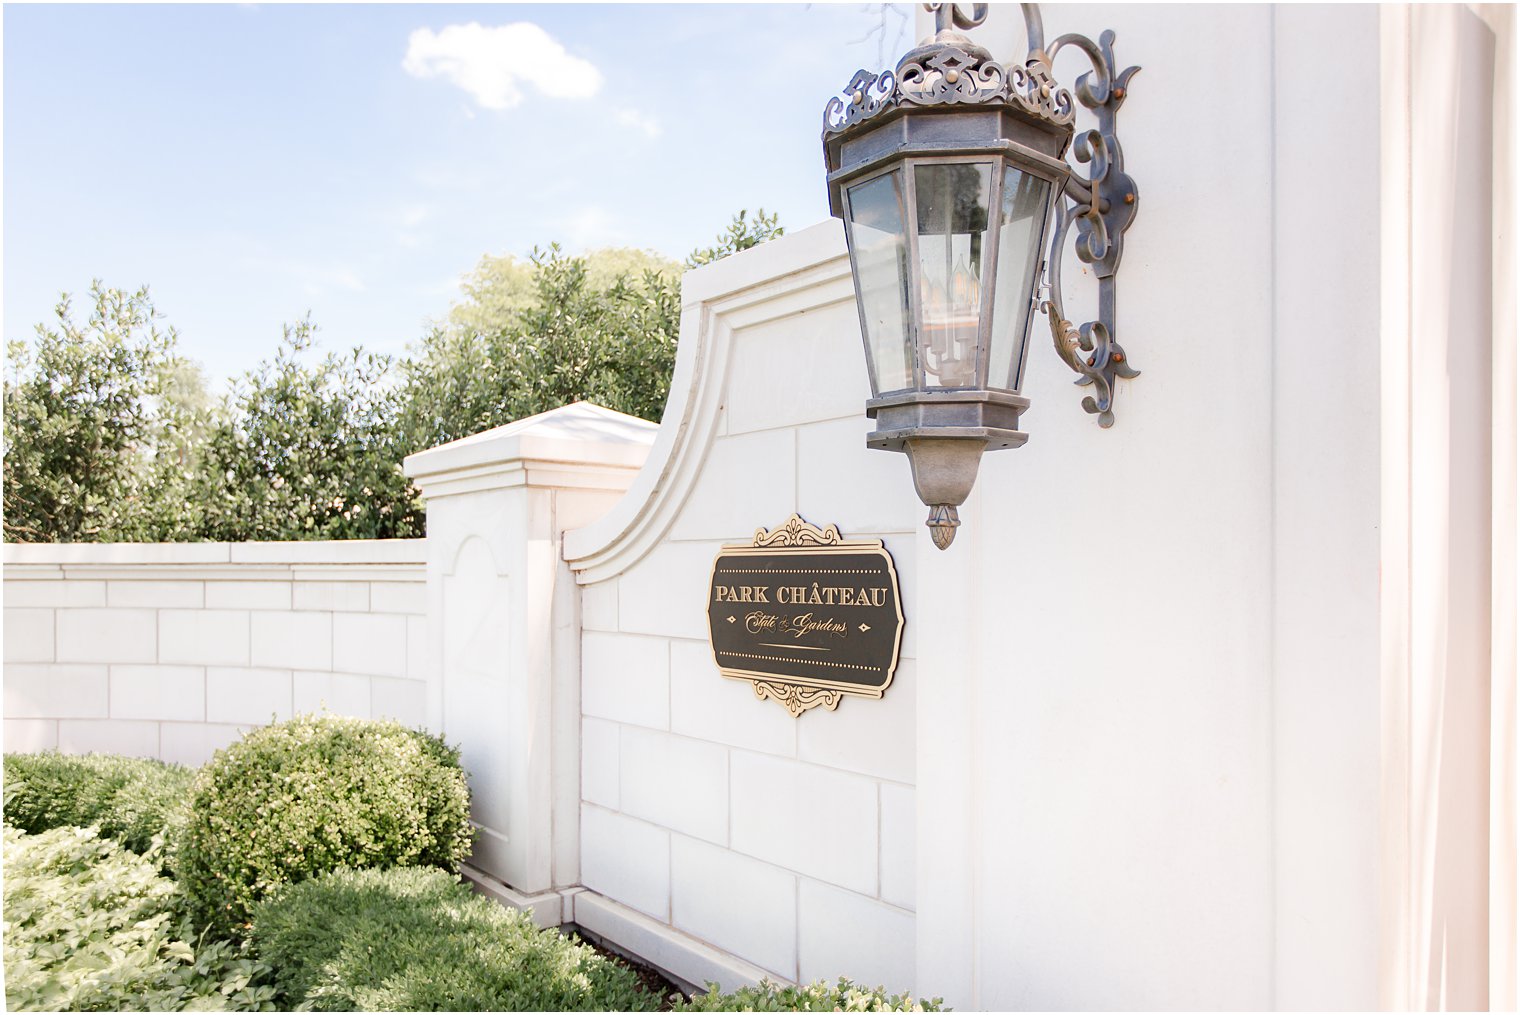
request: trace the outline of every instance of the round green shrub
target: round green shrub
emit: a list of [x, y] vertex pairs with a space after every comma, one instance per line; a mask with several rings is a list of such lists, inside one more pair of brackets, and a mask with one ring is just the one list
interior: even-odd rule
[[472, 833], [468, 820], [468, 790], [457, 752], [438, 737], [393, 723], [310, 714], [253, 731], [215, 755], [195, 779], [187, 822], [173, 859], [175, 872], [202, 922], [223, 931], [245, 928], [253, 904], [278, 885], [301, 881], [341, 867], [433, 866], [453, 871], [468, 852]]
[[633, 970], [558, 932], [536, 928], [530, 917], [472, 892], [458, 877], [427, 867], [361, 871], [341, 870], [277, 890], [255, 907], [250, 941], [257, 954], [274, 969], [280, 1000], [285, 1005], [305, 1004], [318, 1011], [649, 1011], [659, 1008], [660, 996], [643, 991]]
[[98, 826], [101, 833], [136, 853], [146, 853], [157, 835], [172, 838], [184, 815], [184, 807], [195, 770], [154, 760], [113, 755], [66, 755], [52, 752], [4, 755], [4, 821], [11, 826], [33, 834], [64, 826]]

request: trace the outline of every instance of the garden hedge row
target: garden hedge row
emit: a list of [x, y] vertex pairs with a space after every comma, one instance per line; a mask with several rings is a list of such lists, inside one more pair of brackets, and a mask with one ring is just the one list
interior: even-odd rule
[[156, 835], [172, 839], [184, 815], [184, 809], [195, 770], [154, 760], [107, 755], [76, 756], [47, 752], [4, 755], [4, 822], [10, 826], [33, 834], [64, 826], [98, 826], [101, 832], [137, 854], [149, 851]]

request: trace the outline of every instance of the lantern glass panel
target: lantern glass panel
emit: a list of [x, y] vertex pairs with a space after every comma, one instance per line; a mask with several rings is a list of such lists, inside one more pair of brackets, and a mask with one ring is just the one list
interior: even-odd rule
[[988, 387], [1019, 391], [1023, 361], [1023, 346], [1029, 325], [1050, 191], [1050, 182], [1008, 166], [1004, 171], [1001, 202], [995, 291], [990, 340]]
[[992, 163], [934, 163], [915, 165], [916, 220], [920, 278], [920, 349], [925, 387], [965, 388], [978, 386], [977, 366], [982, 300], [983, 265], [987, 254]]
[[848, 228], [874, 392], [879, 393], [905, 389], [913, 386], [913, 352], [910, 340], [908, 300], [908, 258], [900, 173], [895, 171], [848, 188]]

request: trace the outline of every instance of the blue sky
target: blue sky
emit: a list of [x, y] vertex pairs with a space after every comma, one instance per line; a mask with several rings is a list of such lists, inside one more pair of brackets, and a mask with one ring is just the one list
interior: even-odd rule
[[[157, 306], [216, 386], [272, 353], [282, 325], [311, 310], [323, 346], [400, 353], [455, 299], [457, 280], [486, 252], [520, 254], [556, 239], [574, 251], [615, 244], [647, 247], [677, 258], [710, 241], [736, 209], [761, 205], [797, 229], [828, 217], [818, 136], [823, 103], [857, 68], [891, 62], [913, 40], [907, 16], [854, 2], [840, 5], [111, 5], [5, 6], [4, 13], [4, 337], [28, 338], [64, 289], [81, 294], [93, 276], [120, 287], [150, 284]], [[885, 49], [870, 31], [886, 26]]]

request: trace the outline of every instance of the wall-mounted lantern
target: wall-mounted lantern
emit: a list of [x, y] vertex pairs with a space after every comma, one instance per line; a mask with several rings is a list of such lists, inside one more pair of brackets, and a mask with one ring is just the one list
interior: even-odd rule
[[[975, 4], [969, 17], [950, 3], [929, 3], [938, 30], [887, 72], [858, 72], [843, 95], [832, 98], [825, 109], [823, 137], [832, 214], [844, 219], [872, 389], [866, 415], [877, 420], [868, 447], [907, 453], [917, 493], [930, 510], [927, 523], [937, 547], [948, 548], [959, 523], [957, 508], [971, 492], [983, 450], [1018, 447], [1026, 441], [1018, 420], [1030, 402], [1021, 395], [1031, 320], [1038, 309], [1047, 314], [1059, 355], [1094, 390], [1081, 404], [1110, 427], [1115, 378], [1136, 376], [1114, 335], [1115, 273], [1139, 194], [1124, 171], [1113, 123], [1137, 66], [1116, 73], [1110, 31], [1099, 42], [1064, 34], [1046, 47], [1038, 6], [1023, 4], [1030, 53], [1022, 63], [1000, 64], [959, 31], [985, 21], [988, 4]], [[1062, 313], [1060, 266], [1064, 239], [1075, 223], [1077, 253], [1099, 279], [1099, 320], [1076, 327]], [[1076, 111], [1072, 95], [1052, 78], [1053, 56], [1068, 45], [1088, 54], [1094, 69], [1076, 80], [1076, 98], [1096, 115], [1097, 126], [1074, 140]], [[1091, 170], [1085, 177], [1065, 161], [1069, 151]], [[1047, 298], [1038, 299], [1044, 274]]]

